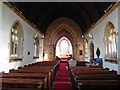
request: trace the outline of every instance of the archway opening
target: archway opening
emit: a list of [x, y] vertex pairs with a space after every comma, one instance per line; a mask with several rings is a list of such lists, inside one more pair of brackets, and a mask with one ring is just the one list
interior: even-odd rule
[[73, 50], [72, 49], [72, 45], [69, 39], [64, 36], [62, 37], [58, 40], [58, 41], [56, 45], [56, 56], [57, 56], [61, 58], [68, 58], [68, 56], [70, 53], [71, 55]]
[[94, 60], [94, 45], [91, 41], [90, 48], [90, 62], [93, 62]]

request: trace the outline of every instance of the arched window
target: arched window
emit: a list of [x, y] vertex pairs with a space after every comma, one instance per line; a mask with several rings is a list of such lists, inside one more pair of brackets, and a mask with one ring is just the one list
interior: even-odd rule
[[69, 44], [67, 40], [66, 39], [62, 39], [64, 40], [61, 40], [60, 45], [60, 52], [65, 54], [68, 53], [69, 53]]
[[106, 60], [117, 61], [117, 50], [116, 37], [116, 31], [114, 25], [110, 22], [108, 22], [105, 29], [104, 35], [104, 39], [105, 53], [105, 58]]
[[10, 46], [10, 61], [15, 61], [22, 60], [23, 52], [23, 32], [22, 27], [19, 21], [16, 21], [13, 25], [11, 29], [11, 33]]
[[88, 51], [88, 40], [86, 38], [84, 42], [85, 48], [85, 58], [88, 58], [88, 53], [87, 55]]
[[93, 62], [94, 60], [94, 45], [92, 41], [90, 43], [89, 49], [90, 47], [90, 62]]
[[61, 58], [68, 58], [68, 55], [71, 54], [72, 54], [72, 45], [70, 41], [67, 37], [63, 36], [64, 37], [61, 37], [58, 41], [56, 45], [56, 56], [60, 57]]
[[39, 38], [37, 34], [34, 36], [34, 58], [38, 58], [39, 56]]

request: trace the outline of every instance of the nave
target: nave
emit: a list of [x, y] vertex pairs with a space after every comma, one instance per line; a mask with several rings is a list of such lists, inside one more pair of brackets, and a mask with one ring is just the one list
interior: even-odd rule
[[[81, 90], [91, 90], [89, 89], [98, 90], [104, 90], [109, 89], [111, 90], [116, 89], [114, 90], [120, 89], [120, 77], [119, 79], [120, 71], [120, 32], [120, 1], [116, 2], [84, 2], [86, 3], [80, 2], [64, 2], [60, 3], [54, 2], [51, 3], [47, 2], [36, 2], [38, 3], [30, 2], [25, 3], [15, 2], [10, 2], [6, 0], [1, 0], [4, 2], [0, 2], [0, 19], [2, 24], [0, 24], [0, 35], [1, 33], [0, 48], [1, 52], [0, 53], [1, 57], [0, 62], [0, 85], [3, 84], [0, 87], [4, 90], [52, 90], [56, 89]], [[73, 58], [72, 62], [76, 62], [76, 66], [71, 66], [67, 59], [71, 54]], [[54, 59], [59, 56], [58, 60]]]
[[[116, 71], [111, 71], [108, 69], [104, 69], [98, 65], [94, 66], [86, 66], [86, 63], [88, 64], [88, 62], [81, 62], [77, 62], [77, 66], [70, 66], [67, 62], [58, 60], [59, 61], [56, 60], [52, 61], [47, 61], [39, 62], [27, 65], [26, 65], [23, 67], [19, 67], [17, 70], [13, 69], [10, 70], [9, 73], [3, 73], [5, 72], [0, 73], [2, 81], [0, 84], [2, 84], [2, 90], [109, 90], [119, 90], [120, 88], [120, 78], [119, 74], [118, 76]], [[70, 68], [67, 68], [68, 67]]]

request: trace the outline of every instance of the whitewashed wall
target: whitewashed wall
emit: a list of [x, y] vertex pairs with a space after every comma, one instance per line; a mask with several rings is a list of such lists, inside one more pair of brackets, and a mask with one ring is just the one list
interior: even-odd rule
[[[116, 29], [116, 31], [117, 33], [119, 29], [120, 32], [120, 25], [118, 29], [118, 8], [117, 8], [110, 14], [102, 21], [92, 29], [89, 33], [92, 33], [93, 35], [93, 41], [92, 39], [94, 46], [94, 53], [95, 57], [94, 55], [95, 59], [97, 57], [96, 54], [97, 47], [99, 47], [101, 52], [101, 53], [100, 57], [103, 58], [104, 58], [105, 53], [104, 50], [105, 52], [104, 47], [104, 40], [103, 42], [104, 38], [104, 33], [107, 22], [109, 22], [109, 21], [113, 23]], [[118, 72], [118, 64], [108, 63], [110, 62], [105, 62], [104, 61], [103, 66], [105, 69], [106, 67], [111, 69], [112, 70], [116, 70], [119, 74], [120, 72]], [[117, 38], [117, 46], [119, 46], [118, 43], [118, 35]], [[118, 54], [119, 56], [120, 54], [120, 50], [117, 51], [119, 51]], [[119, 9], [119, 13], [120, 15], [120, 11]], [[120, 21], [120, 17], [119, 15], [119, 19]], [[89, 49], [89, 44], [88, 47]], [[118, 49], [120, 49], [119, 47]], [[89, 54], [88, 56], [90, 56]], [[120, 35], [119, 36], [120, 38]]]
[[[2, 41], [2, 13], [1, 15], [2, 9], [2, 3], [0, 3], [0, 50], [2, 50], [2, 43], [1, 45]], [[0, 55], [2, 58], [2, 53], [0, 51]]]
[[[40, 58], [35, 60], [34, 58], [33, 60], [34, 51], [33, 36], [34, 38], [35, 34], [38, 34], [40, 37], [41, 39], [42, 35], [43, 34], [41, 34], [36, 31], [23, 20], [17, 15], [7, 7], [3, 4], [2, 7], [2, 12], [0, 12], [1, 15], [2, 13], [2, 30], [1, 28], [2, 32], [2, 43], [0, 43], [2, 46], [1, 48], [0, 46], [0, 51], [1, 49], [0, 53], [2, 53], [1, 56], [2, 54], [2, 58], [0, 60], [0, 72], [3, 71], [7, 72], [10, 70], [8, 69], [17, 68], [20, 66], [22, 66], [26, 64], [32, 63], [38, 61], [42, 59], [41, 55], [42, 53], [43, 42], [44, 41], [40, 40]], [[9, 62], [10, 56], [9, 46], [10, 42], [10, 31], [13, 24], [16, 20], [19, 20], [22, 26], [22, 27], [24, 34], [23, 50], [23, 60], [21, 61], [13, 62]], [[28, 52], [30, 52], [30, 55], [28, 55]]]

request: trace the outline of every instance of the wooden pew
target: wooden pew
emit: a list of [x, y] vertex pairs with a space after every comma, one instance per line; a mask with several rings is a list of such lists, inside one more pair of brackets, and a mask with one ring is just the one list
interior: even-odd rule
[[50, 82], [49, 75], [48, 74], [34, 73], [0, 73], [0, 74], [2, 77], [3, 78], [18, 78], [31, 79], [39, 79], [44, 80], [43, 84], [44, 88], [48, 88], [49, 90], [50, 86]]
[[33, 88], [35, 88], [41, 90], [44, 88], [41, 88], [43, 84], [43, 80], [37, 79], [28, 79], [14, 78], [2, 78], [2, 81], [0, 81], [0, 85], [1, 83], [2, 85], [3, 90], [5, 88], [18, 88], [16, 87], [23, 89], [21, 88], [26, 88], [26, 89], [27, 90], [28, 87], [28, 89]]
[[10, 73], [35, 73], [48, 74], [50, 79], [50, 87], [52, 87], [52, 84], [53, 76], [51, 72], [51, 69], [47, 68], [48, 69], [39, 69], [41, 68], [37, 69], [31, 69], [33, 68], [29, 69], [23, 69], [13, 70], [15, 69], [10, 70]]
[[[46, 62], [38, 62], [33, 64], [27, 65], [24, 67], [19, 67], [18, 70], [13, 70], [15, 69], [10, 70], [9, 76], [8, 74], [6, 74], [2, 75], [5, 80], [5, 78], [9, 78], [12, 79], [10, 78], [21, 79], [19, 78], [24, 79], [22, 78], [29, 79], [27, 78], [36, 79], [42, 79], [46, 77], [44, 76], [45, 77], [41, 76], [41, 74], [48, 75], [47, 77], [49, 77], [48, 82], [49, 80], [49, 84], [48, 87], [50, 87], [52, 83], [53, 78], [54, 76], [57, 72], [56, 70], [57, 70], [59, 66], [59, 62], [57, 61], [53, 61], [55, 62], [49, 61], [51, 62], [47, 61], [48, 62], [44, 61]], [[18, 86], [17, 88], [13, 88], [15, 89], [19, 89]], [[53, 73], [53, 71], [55, 71], [54, 75]], [[39, 74], [39, 77], [38, 75], [34, 75], [37, 74]], [[33, 72], [34, 74], [32, 74]], [[9, 87], [8, 89], [10, 89]], [[30, 87], [29, 89], [31, 89]]]
[[54, 81], [58, 70], [60, 65], [60, 61], [52, 60], [54, 61], [47, 61], [37, 62], [33, 64], [29, 65], [30, 66], [34, 67], [39, 66], [37, 67], [44, 66], [52, 66], [53, 68], [53, 74], [52, 75], [54, 76], [52, 81]]
[[91, 70], [88, 70], [84, 71], [79, 71], [81, 72], [77, 71], [79, 72], [75, 71], [72, 71], [72, 73], [77, 74], [117, 74], [114, 72], [109, 71], [97, 70], [93, 70], [89, 71]]
[[[10, 73], [8, 74], [8, 73], [5, 73], [4, 74], [2, 73], [2, 79], [3, 79], [3, 82], [0, 82], [3, 83], [4, 86], [6, 85], [6, 82], [8, 82], [6, 79], [9, 79], [10, 82], [9, 82], [9, 84], [7, 84], [8, 85], [12, 82], [12, 84], [11, 85], [16, 86], [17, 85], [17, 83], [19, 84], [19, 81], [17, 81], [19, 79], [22, 82], [23, 82], [22, 79], [26, 79], [27, 81], [28, 79], [32, 79], [32, 80], [39, 79], [39, 80], [42, 80], [45, 79], [47, 77], [48, 78], [49, 77], [48, 82], [49, 82], [49, 85], [47, 85], [47, 87], [50, 87], [52, 83], [52, 80], [53, 80], [54, 75], [56, 75], [57, 72], [56, 70], [58, 70], [59, 69], [59, 64], [61, 63], [59, 61], [43, 61], [43, 62], [38, 62], [33, 64], [26, 65], [24, 67], [19, 67], [18, 70], [14, 70], [14, 69], [10, 70]], [[11, 90], [20, 90], [21, 88], [18, 87], [13, 87], [13, 88], [9, 87], [6, 88], [5, 86], [3, 90], [7, 89], [6, 90], [8, 89], [8, 90], [11, 89]], [[16, 84], [11, 81], [11, 79], [13, 80], [13, 79], [16, 80], [16, 82], [17, 82], [16, 85], [15, 85]], [[34, 90], [34, 88], [31, 88], [31, 87], [27, 87], [27, 90], [32, 89]], [[24, 89], [24, 87], [22, 87], [22, 90]], [[42, 85], [43, 85], [43, 82], [42, 82]], [[22, 86], [22, 83], [21, 83], [21, 86]], [[46, 87], [44, 87], [45, 89]], [[36, 88], [36, 90], [38, 89]], [[44, 76], [47, 75], [47, 76]], [[26, 84], [25, 85], [23, 84], [25, 86]], [[33, 74], [33, 73], [35, 73]], [[42, 89], [44, 89], [42, 88]], [[53, 72], [54, 71], [54, 72]], [[44, 74], [44, 75], [43, 75]], [[16, 79], [17, 79], [17, 80]], [[26, 83], [26, 82], [25, 83]], [[45, 84], [44, 84], [45, 85]], [[26, 88], [25, 89], [26, 89]]]
[[93, 69], [98, 70], [108, 70], [109, 72], [109, 69], [104, 68], [106, 69], [102, 68], [90, 67], [80, 66], [76, 66], [78, 67], [70, 67], [70, 70], [95, 70]]
[[120, 88], [120, 80], [76, 80], [76, 81], [78, 85], [80, 90], [93, 90], [91, 89], [96, 90], [114, 90], [112, 89], [119, 90]]
[[78, 80], [118, 80], [119, 79], [117, 75], [109, 74], [93, 74], [95, 75], [91, 74], [81, 74], [79, 75], [74, 75], [74, 78]]
[[[34, 66], [32, 67], [37, 66], [52, 66], [53, 68], [53, 76], [56, 77], [56, 75], [60, 65], [60, 61], [52, 60], [54, 61], [44, 61], [35, 63], [29, 66]], [[55, 78], [53, 78], [53, 82], [55, 79]]]
[[52, 84], [53, 76], [51, 74], [50, 70], [46, 69], [48, 70], [40, 70], [42, 69], [38, 70], [40, 69], [35, 70], [31, 69], [24, 69], [18, 70], [20, 69], [16, 70], [11, 70], [10, 73], [35, 73], [44, 74], [48, 74], [49, 80], [49, 86], [50, 88]]
[[[98, 68], [88, 67], [71, 67], [70, 70], [70, 76], [72, 83], [73, 88], [75, 89], [76, 87], [76, 83], [79, 84], [77, 83], [82, 84], [78, 82], [83, 81], [85, 80], [87, 83], [87, 79], [88, 81], [93, 80], [99, 83], [98, 81], [101, 80], [100, 83], [105, 83], [101, 81], [103, 80], [111, 84], [114, 83], [115, 82], [115, 83], [119, 82], [119, 77], [116, 72], [117, 71], [110, 71], [107, 69]], [[87, 86], [87, 84], [85, 84], [87, 88], [82, 88], [82, 90], [89, 90], [92, 86], [93, 88], [91, 89], [97, 88], [94, 90], [100, 90], [98, 89], [101, 87], [102, 87], [102, 85], [98, 86], [99, 85], [91, 85], [91, 84]], [[110, 86], [113, 88], [115, 88], [115, 86]], [[80, 85], [78, 85], [79, 87], [80, 89]], [[89, 82], [91, 83], [94, 81]], [[114, 84], [117, 85], [119, 84]], [[115, 79], [116, 81], [114, 81]], [[117, 87], [119, 87], [118, 85]], [[103, 89], [99, 89], [101, 90]], [[112, 81], [113, 79], [113, 82]], [[91, 87], [88, 87], [89, 86]]]
[[39, 88], [40, 89], [34, 88], [10, 88], [6, 87], [6, 88], [0, 90], [43, 90]]
[[[75, 67], [70, 67], [69, 73], [70, 71], [70, 74], [73, 70], [74, 72], [77, 71], [75, 72], [85, 71], [89, 71], [93, 70], [91, 71], [96, 70], [101, 70], [110, 71], [107, 69], [100, 68], [88, 67], [82, 66], [79, 66]], [[113, 72], [116, 73], [118, 72]]]
[[[27, 65], [24, 67], [19, 67], [18, 70], [19, 71], [17, 71], [13, 69], [9, 71], [13, 73], [18, 72], [16, 73], [20, 72], [18, 73], [24, 73], [24, 72], [19, 70], [20, 69], [24, 69], [25, 71], [26, 72], [25, 68], [26, 69], [28, 69], [26, 70], [31, 69], [33, 70], [29, 72], [29, 71], [27, 73], [32, 73], [30, 72], [35, 71], [35, 74], [36, 72], [37, 74], [36, 70], [37, 72], [38, 71], [37, 68], [38, 70], [39, 68], [39, 73], [47, 73], [49, 72], [49, 74], [52, 82], [53, 81], [54, 81], [55, 78], [54, 78], [56, 75], [57, 71], [59, 67], [59, 61], [44, 61], [42, 62], [38, 62], [33, 64]], [[55, 71], [54, 69], [55, 67]], [[43, 69], [43, 70], [42, 71], [42, 69]], [[51, 70], [52, 71], [50, 71], [50, 70]], [[46, 71], [47, 71], [48, 72], [46, 72]], [[49, 71], [48, 71], [48, 70], [49, 70]]]
[[47, 74], [51, 75], [51, 69], [48, 68], [44, 69], [40, 68], [36, 69], [38, 68], [34, 69], [35, 68], [31, 69], [33, 68], [29, 69], [23, 69], [13, 70], [15, 69], [10, 70], [10, 73], [40, 73]]
[[43, 68], [41, 67], [51, 68], [54, 75], [56, 75], [57, 72], [55, 71], [58, 71], [58, 66], [55, 64], [51, 62], [52, 63], [48, 63], [44, 62], [44, 64], [42, 61], [41, 63], [31, 64], [33, 65], [26, 66], [23, 68], [28, 68], [32, 67], [32, 68], [36, 67], [40, 67]]
[[[47, 68], [51, 68], [53, 73], [53, 76], [56, 76], [57, 72], [58, 71], [60, 62], [58, 61], [41, 61], [43, 62], [38, 62], [33, 64], [27, 65], [23, 66], [25, 67], [20, 67], [17, 69], [26, 68], [36, 68], [37, 67], [42, 68], [46, 67]], [[55, 79], [54, 77], [53, 79]]]
[[30, 66], [17, 69], [20, 70], [29, 70], [27, 69], [36, 70], [41, 70], [43, 72], [45, 70], [49, 71], [50, 72], [51, 72], [52, 77], [54, 74], [54, 70], [52, 66], [40, 66], [32, 65], [34, 66]]
[[36, 71], [34, 70], [39, 70], [40, 72], [40, 69], [43, 74], [44, 72], [42, 71], [46, 71], [46, 70], [50, 72], [52, 80], [55, 78], [53, 77], [55, 72], [52, 66], [38, 66], [32, 65], [34, 66], [23, 67], [25, 68], [19, 68], [18, 71], [23, 70], [28, 70], [28, 69], [32, 70]]
[[71, 76], [70, 74], [71, 77], [70, 77], [74, 88], [75, 84], [74, 84], [76, 79], [79, 80], [120, 80], [118, 75], [116, 74], [112, 74], [108, 73], [110, 74], [104, 73], [100, 74], [102, 73], [94, 73], [96, 74], [92, 73], [87, 74], [89, 73], [74, 74], [74, 72]]
[[43, 66], [41, 65], [48, 66], [55, 66], [55, 67], [61, 63], [58, 61], [41, 61], [43, 62], [38, 62], [33, 64], [29, 64], [28, 66], [35, 65], [40, 65]]
[[60, 65], [60, 61], [52, 60], [54, 61], [47, 61], [37, 62], [36, 64], [40, 65], [42, 63], [44, 65], [49, 66], [53, 66], [54, 64], [55, 70], [55, 76], [58, 70]]
[[34, 88], [7, 88], [7, 87], [3, 89], [0, 90], [43, 90], [39, 88], [40, 89]]
[[105, 74], [111, 74], [109, 73], [113, 74], [117, 74], [117, 72], [115, 71], [111, 71], [104, 69], [100, 68], [96, 68], [82, 67], [72, 67], [70, 70], [71, 73], [80, 74], [84, 73], [88, 73], [89, 74], [90, 73], [99, 74], [97, 73], [102, 74], [102, 73]]

